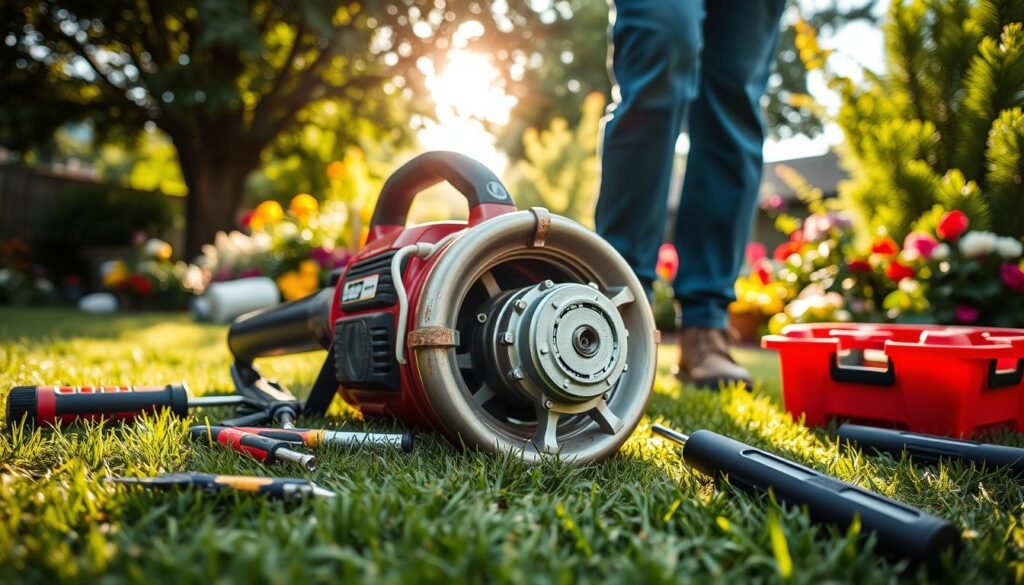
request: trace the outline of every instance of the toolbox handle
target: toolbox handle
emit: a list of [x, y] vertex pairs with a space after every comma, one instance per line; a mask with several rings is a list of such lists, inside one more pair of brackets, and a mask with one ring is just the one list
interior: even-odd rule
[[833, 381], [841, 383], [862, 384], [889, 387], [895, 385], [895, 375], [893, 362], [890, 358], [886, 370], [870, 367], [848, 366], [840, 365], [837, 353], [831, 353], [830, 358], [830, 376]]
[[1015, 369], [1002, 371], [998, 370], [998, 360], [993, 358], [990, 362], [988, 377], [988, 388], [993, 389], [1015, 386], [1021, 383], [1024, 378], [1024, 359], [1018, 359]]
[[[462, 154], [446, 151], [433, 151], [419, 155], [402, 166], [389, 177], [382, 188], [370, 225], [370, 240], [394, 230], [404, 228], [412, 201], [419, 192], [445, 180], [467, 198], [470, 210], [470, 219], [489, 217], [516, 210], [512, 197], [496, 175], [482, 163]], [[482, 206], [492, 206], [489, 213], [484, 213], [488, 208]]]

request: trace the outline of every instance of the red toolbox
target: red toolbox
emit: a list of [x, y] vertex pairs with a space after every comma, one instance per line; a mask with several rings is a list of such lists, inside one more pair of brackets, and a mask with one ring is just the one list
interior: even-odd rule
[[831, 419], [849, 420], [879, 426], [902, 428], [915, 432], [965, 437], [979, 430], [998, 426], [1024, 432], [1024, 330], [972, 327], [821, 323], [789, 326], [781, 334], [763, 337], [762, 346], [780, 353], [784, 406], [797, 419], [803, 415], [807, 425], [824, 425]]

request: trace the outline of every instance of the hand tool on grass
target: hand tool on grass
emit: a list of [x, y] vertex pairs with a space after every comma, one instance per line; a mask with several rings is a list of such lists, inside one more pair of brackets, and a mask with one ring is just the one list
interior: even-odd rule
[[652, 425], [652, 431], [684, 446], [683, 457], [686, 463], [697, 470], [718, 480], [727, 479], [729, 484], [749, 493], [772, 491], [779, 501], [789, 505], [806, 507], [812, 520], [836, 525], [845, 530], [858, 515], [863, 531], [876, 534], [879, 552], [935, 566], [944, 551], [959, 544], [959, 533], [950, 522], [891, 499], [829, 476], [770, 453], [707, 430], [699, 430], [688, 436], [661, 425]]
[[109, 480], [119, 483], [133, 484], [160, 489], [184, 488], [193, 487], [211, 492], [217, 492], [227, 490], [245, 491], [261, 494], [274, 498], [289, 499], [309, 496], [331, 498], [335, 497], [335, 493], [319, 486], [309, 480], [289, 478], [278, 478], [255, 476], [237, 476], [190, 472], [179, 472], [150, 477], [116, 477]]
[[301, 405], [295, 397], [272, 382], [260, 379], [256, 384], [239, 387], [239, 394], [190, 397], [185, 382], [156, 386], [31, 386], [13, 388], [7, 399], [7, 422], [14, 425], [24, 420], [27, 426], [39, 426], [59, 422], [68, 423], [78, 420], [119, 420], [132, 419], [139, 415], [167, 409], [180, 418], [187, 416], [190, 408], [225, 406], [236, 406], [238, 416], [225, 422], [229, 426], [236, 424], [258, 424], [272, 420], [288, 427], [301, 410]]
[[904, 451], [915, 460], [930, 462], [936, 462], [942, 459], [951, 459], [973, 463], [981, 467], [994, 468], [1007, 467], [1019, 476], [1024, 476], [1024, 448], [1020, 448], [909, 432], [900, 430], [880, 428], [851, 424], [842, 424], [837, 431], [840, 442], [845, 442], [858, 447], [863, 450], [889, 454], [898, 459]]
[[284, 429], [253, 427], [235, 427], [240, 430], [277, 440], [303, 444], [308, 447], [318, 447], [322, 445], [356, 446], [370, 444], [398, 447], [407, 453], [412, 452], [413, 438], [411, 431], [400, 434], [338, 431], [321, 429]]
[[298, 452], [291, 449], [292, 443], [258, 435], [240, 430], [232, 427], [198, 425], [191, 427], [190, 432], [193, 439], [209, 441], [212, 445], [218, 443], [236, 451], [250, 454], [261, 462], [272, 463], [279, 461], [286, 461], [300, 465], [310, 471], [316, 470], [316, 458], [311, 455]]

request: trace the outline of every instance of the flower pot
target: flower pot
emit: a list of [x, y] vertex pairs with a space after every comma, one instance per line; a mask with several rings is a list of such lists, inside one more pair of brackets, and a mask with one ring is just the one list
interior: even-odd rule
[[756, 343], [760, 337], [760, 330], [767, 320], [765, 316], [759, 312], [740, 312], [738, 313], [730, 312], [728, 318], [728, 323], [730, 327], [736, 335], [740, 343]]

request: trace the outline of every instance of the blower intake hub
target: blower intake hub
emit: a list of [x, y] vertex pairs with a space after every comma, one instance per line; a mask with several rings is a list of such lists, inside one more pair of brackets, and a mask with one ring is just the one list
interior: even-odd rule
[[618, 381], [626, 362], [628, 332], [614, 305], [594, 284], [563, 283], [559, 285], [547, 280], [537, 285], [524, 288], [498, 298], [491, 306], [490, 315], [485, 314], [484, 346], [492, 371], [503, 375], [495, 376], [495, 385], [504, 391], [530, 402], [546, 399], [569, 403], [580, 403], [604, 396]]

